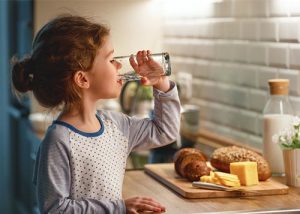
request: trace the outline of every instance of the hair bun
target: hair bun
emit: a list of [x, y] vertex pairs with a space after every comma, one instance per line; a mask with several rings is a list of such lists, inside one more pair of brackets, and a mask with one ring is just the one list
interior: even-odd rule
[[28, 56], [21, 60], [19, 60], [15, 57], [12, 58], [12, 81], [15, 88], [17, 90], [20, 92], [24, 93], [28, 91], [32, 90], [33, 70], [32, 61], [30, 56]]

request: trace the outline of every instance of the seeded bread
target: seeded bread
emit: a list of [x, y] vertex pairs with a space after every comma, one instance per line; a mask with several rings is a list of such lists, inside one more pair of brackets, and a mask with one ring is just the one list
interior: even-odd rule
[[260, 181], [264, 181], [268, 179], [271, 175], [271, 173], [269, 165], [267, 161], [261, 156], [255, 152], [244, 148], [233, 146], [229, 146], [231, 147], [222, 147], [215, 150], [211, 156], [211, 160], [210, 161], [212, 166], [221, 171], [230, 173], [230, 163], [232, 162], [253, 161], [257, 162], [258, 172], [258, 176]]

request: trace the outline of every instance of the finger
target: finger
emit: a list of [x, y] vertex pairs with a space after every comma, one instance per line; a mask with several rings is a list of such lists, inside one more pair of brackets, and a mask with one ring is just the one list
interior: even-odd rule
[[150, 211], [157, 212], [161, 212], [162, 209], [160, 207], [154, 206], [147, 204], [141, 204], [137, 205], [137, 211]]
[[153, 199], [149, 197], [143, 197], [142, 200], [143, 203], [158, 207], [161, 209], [164, 209], [165, 211], [165, 207], [158, 202]]
[[141, 77], [141, 84], [145, 86], [151, 85], [151, 81], [148, 81], [150, 80], [146, 77]]
[[143, 203], [145, 204], [152, 207], [159, 209], [160, 211], [165, 210], [165, 207], [158, 203], [153, 201], [154, 202], [147, 201], [149, 202]]
[[145, 52], [145, 56], [147, 59], [146, 64], [147, 62], [147, 65], [150, 60], [151, 57], [152, 59], [150, 51], [148, 50], [146, 51]]
[[138, 64], [135, 62], [134, 57], [132, 54], [129, 59], [131, 65], [136, 72], [138, 71]]
[[141, 198], [142, 200], [155, 201], [153, 198], [148, 197], [143, 197]]
[[143, 64], [142, 64], [143, 66], [146, 62], [147, 63], [148, 60], [147, 55], [145, 50], [143, 50], [141, 55], [141, 59]]
[[150, 202], [148, 203], [154, 202], [152, 203], [161, 204], [152, 198], [150, 197], [142, 197], [141, 200], [142, 201], [146, 203], [147, 203]]
[[146, 62], [148, 61], [147, 52], [148, 51], [143, 50], [143, 61]]
[[137, 56], [136, 54], [136, 58], [138, 65], [142, 65], [144, 63], [143, 56], [143, 51], [138, 51]]
[[130, 210], [128, 210], [127, 213], [130, 214], [139, 214], [136, 210], [132, 209]]
[[150, 50], [148, 50], [146, 51], [146, 55], [149, 61], [151, 58], [153, 61], [153, 58], [152, 58]]
[[155, 72], [159, 74], [159, 75], [163, 75], [164, 73], [164, 71], [161, 65], [156, 61], [155, 61], [151, 55], [148, 55], [148, 58], [147, 62], [146, 62], [150, 69]]

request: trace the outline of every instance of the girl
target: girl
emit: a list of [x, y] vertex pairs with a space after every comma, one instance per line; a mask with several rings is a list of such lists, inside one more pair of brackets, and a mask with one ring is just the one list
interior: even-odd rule
[[149, 51], [138, 51], [136, 59], [130, 61], [135, 71], [143, 76], [142, 83], [146, 85], [152, 85], [155, 99], [155, 115], [153, 119], [137, 119], [118, 112], [96, 111], [96, 102], [100, 99], [116, 98], [121, 93], [122, 81], [118, 77], [118, 70], [122, 65], [113, 59], [114, 51], [108, 29], [104, 26], [89, 21], [82, 17], [66, 15], [58, 17], [46, 24], [37, 34], [34, 40], [31, 55], [20, 61], [15, 59], [12, 70], [12, 82], [17, 91], [22, 92], [33, 91], [34, 95], [41, 105], [48, 108], [63, 107], [59, 116], [48, 129], [39, 149], [36, 162], [34, 176], [34, 183], [37, 187], [38, 204], [41, 213], [136, 213], [140, 211], [164, 212], [165, 208], [153, 199], [145, 197], [136, 197], [122, 200], [122, 184], [128, 155], [133, 150], [159, 147], [175, 141], [179, 130], [180, 104], [176, 87], [166, 76], [160, 76], [162, 69], [151, 57]]

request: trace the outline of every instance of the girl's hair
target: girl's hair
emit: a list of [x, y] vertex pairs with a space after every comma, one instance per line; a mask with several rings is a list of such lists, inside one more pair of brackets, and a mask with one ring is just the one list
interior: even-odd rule
[[109, 34], [109, 29], [105, 26], [91, 22], [85, 18], [79, 16], [63, 15], [52, 20], [40, 29], [33, 42], [31, 54], [20, 60], [14, 57], [12, 60], [12, 82], [15, 89], [19, 92], [24, 93], [31, 90], [40, 104], [45, 107], [54, 108], [62, 105], [66, 107], [70, 106], [80, 101], [80, 96], [79, 89], [73, 81], [74, 73], [79, 70], [88, 71], [92, 66], [98, 50], [101, 46], [103, 42], [103, 38]]

